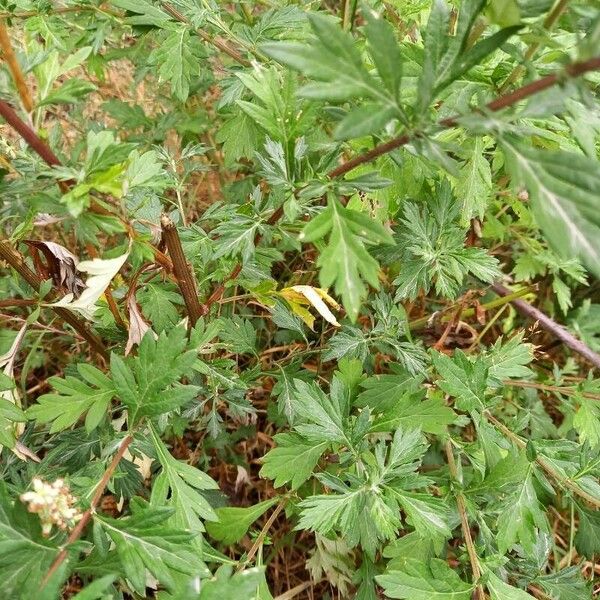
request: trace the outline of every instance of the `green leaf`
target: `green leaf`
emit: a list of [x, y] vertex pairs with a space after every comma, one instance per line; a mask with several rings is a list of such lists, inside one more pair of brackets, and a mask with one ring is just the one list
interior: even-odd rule
[[521, 17], [519, 3], [515, 0], [491, 0], [487, 9], [487, 13], [491, 21], [503, 27], [517, 25], [520, 23]]
[[154, 6], [146, 0], [113, 0], [113, 4], [118, 7], [135, 13], [140, 16], [127, 17], [127, 22], [133, 25], [149, 25], [162, 26], [172, 18], [166, 13]]
[[216, 514], [208, 502], [200, 492], [204, 490], [218, 489], [218, 484], [210, 477], [198, 469], [184, 462], [176, 460], [168, 451], [152, 426], [151, 429], [152, 438], [158, 458], [163, 470], [154, 481], [151, 500], [152, 505], [173, 507], [175, 512], [170, 519], [175, 528], [196, 533], [205, 531], [200, 519], [211, 520], [217, 520]]
[[396, 237], [397, 245], [393, 255], [401, 260], [400, 272], [394, 283], [397, 287], [396, 300], [407, 298], [414, 299], [422, 290], [428, 292], [433, 286], [440, 297], [455, 298], [467, 276], [473, 276], [485, 282], [492, 282], [500, 276], [497, 260], [480, 248], [465, 247], [465, 229], [457, 223], [459, 206], [452, 194], [448, 180], [443, 180], [435, 189], [435, 198], [423, 208], [412, 202], [405, 202], [400, 228]]
[[273, 448], [262, 458], [263, 465], [260, 471], [260, 476], [274, 479], [274, 487], [280, 487], [290, 482], [292, 491], [299, 488], [311, 475], [320, 457], [328, 446], [327, 442], [316, 443], [305, 439], [300, 435], [292, 433], [281, 433], [275, 435], [273, 439], [278, 445]]
[[480, 410], [485, 406], [485, 394], [487, 387], [487, 368], [483, 360], [479, 359], [472, 362], [462, 351], [457, 350], [452, 358], [438, 352], [432, 352], [433, 364], [442, 378], [435, 383], [442, 390], [456, 399], [456, 406], [461, 410], [467, 411]]
[[211, 537], [227, 545], [234, 544], [242, 539], [252, 524], [260, 517], [271, 507], [279, 501], [279, 497], [275, 497], [248, 507], [223, 507], [216, 510], [218, 521], [206, 522], [206, 528]]
[[88, 433], [95, 429], [107, 413], [111, 400], [116, 394], [114, 385], [110, 379], [98, 369], [88, 364], [81, 363], [76, 366], [82, 380], [69, 375], [65, 378], [51, 377], [49, 382], [57, 393], [45, 394], [38, 398], [37, 404], [32, 405], [27, 411], [27, 417], [35, 420], [39, 423], [53, 423], [49, 432], [53, 433], [66, 429], [73, 425], [87, 412], [85, 426]]
[[574, 541], [576, 547], [578, 552], [590, 559], [599, 554], [600, 554], [600, 512], [596, 510], [590, 510], [583, 506], [578, 504], [577, 509], [579, 520], [579, 526]]
[[258, 594], [258, 589], [264, 579], [264, 567], [256, 567], [233, 573], [233, 567], [229, 566], [222, 566], [216, 572], [214, 577], [203, 582], [201, 591], [198, 600], [227, 600], [237, 598], [247, 600], [263, 600]]
[[406, 514], [409, 524], [413, 526], [418, 534], [422, 537], [428, 539], [440, 539], [444, 540], [450, 538], [452, 534], [448, 525], [449, 517], [448, 508], [443, 501], [427, 494], [421, 493], [411, 493], [394, 489], [395, 497]]
[[492, 600], [531, 600], [532, 596], [526, 592], [510, 585], [506, 583], [489, 570], [486, 574], [486, 585]]
[[562, 256], [566, 258], [579, 257], [595, 275], [600, 275], [600, 219], [597, 207], [597, 198], [600, 191], [600, 172], [599, 163], [582, 155], [560, 151], [552, 152], [531, 147], [515, 137], [504, 135], [502, 139], [502, 144], [514, 185], [523, 185], [529, 193], [535, 217], [550, 245]]
[[392, 26], [379, 14], [365, 7], [363, 14], [367, 23], [364, 29], [369, 45], [369, 50], [378, 73], [390, 94], [394, 99], [398, 100], [403, 69], [403, 57], [402, 52], [397, 42]]
[[337, 124], [334, 134], [335, 139], [340, 140], [345, 140], [377, 133], [394, 117], [394, 110], [390, 108], [386, 109], [382, 109], [376, 104], [370, 104], [368, 103], [353, 109]]
[[380, 225], [363, 214], [346, 208], [335, 197], [330, 196], [327, 208], [315, 219], [308, 224], [300, 236], [301, 241], [312, 242], [330, 233], [326, 248], [319, 255], [320, 279], [321, 286], [327, 288], [334, 284], [336, 292], [341, 295], [343, 304], [353, 322], [357, 319], [361, 303], [368, 292], [363, 280], [375, 288], [379, 289], [378, 273], [379, 265], [366, 249], [365, 243], [390, 243], [392, 239], [388, 232]]
[[178, 380], [185, 374], [189, 374], [197, 358], [195, 350], [186, 350], [187, 342], [185, 329], [176, 326], [169, 334], [163, 332], [156, 340], [151, 332], [147, 332], [139, 346], [138, 355], [127, 361], [113, 353], [111, 357], [111, 373], [117, 395], [129, 410], [129, 417], [134, 424], [146, 416], [151, 417], [172, 411], [190, 401], [198, 393], [198, 387], [189, 385], [177, 385]]
[[112, 574], [108, 574], [103, 576], [87, 585], [82, 590], [72, 597], [72, 600], [103, 600], [106, 596], [107, 588], [116, 580], [116, 575]]
[[350, 445], [344, 429], [344, 422], [346, 415], [344, 408], [336, 400], [334, 396], [328, 396], [315, 384], [296, 379], [294, 383], [295, 390], [294, 399], [294, 410], [301, 423], [294, 423], [294, 428], [305, 437], [316, 442], [336, 442]]
[[230, 319], [226, 320], [224, 326], [219, 335], [223, 342], [227, 343], [236, 354], [243, 354], [247, 353], [252, 354], [256, 353], [256, 341], [257, 334], [251, 322], [238, 316], [235, 316]]
[[452, 570], [444, 560], [432, 559], [428, 565], [420, 561], [407, 559], [404, 569], [390, 571], [376, 577], [377, 584], [383, 586], [386, 597], [409, 600], [470, 600], [473, 586], [462, 581], [456, 571]]
[[577, 566], [571, 566], [554, 573], [540, 576], [535, 579], [533, 583], [541, 586], [546, 593], [551, 597], [561, 600], [579, 600], [590, 597], [591, 593], [590, 586], [583, 576], [580, 570]]
[[531, 363], [534, 357], [534, 345], [523, 342], [524, 332], [519, 332], [507, 341], [503, 341], [500, 337], [488, 350], [485, 355], [486, 362], [489, 364], [488, 377], [488, 385], [499, 386], [504, 385], [503, 380], [511, 378], [526, 379], [532, 375], [532, 370], [526, 366]]
[[171, 82], [171, 94], [183, 103], [188, 98], [191, 79], [194, 72], [198, 72], [198, 60], [194, 58], [191, 49], [191, 42], [189, 28], [184, 25], [180, 25], [165, 38], [149, 57], [149, 61], [158, 65], [158, 72], [160, 79]]
[[76, 78], [72, 78], [67, 80], [57, 89], [48, 94], [37, 106], [41, 106], [59, 104], [76, 104], [86, 96], [92, 92], [97, 90], [96, 86], [90, 82]]
[[532, 472], [530, 468], [524, 480], [520, 483], [515, 492], [509, 496], [504, 504], [504, 509], [498, 518], [497, 531], [497, 541], [500, 552], [504, 554], [518, 542], [528, 554], [534, 556], [536, 542], [540, 532], [548, 532], [547, 519], [538, 500], [533, 484]]
[[576, 398], [579, 403], [579, 407], [573, 419], [573, 426], [578, 433], [581, 443], [588, 442], [591, 447], [597, 447], [600, 443], [600, 406], [597, 401], [591, 400], [577, 393]]
[[125, 574], [137, 593], [144, 595], [146, 590], [146, 569], [161, 583], [171, 590], [175, 587], [175, 578], [180, 574], [191, 576], [205, 575], [208, 571], [196, 552], [192, 551], [189, 542], [195, 537], [187, 531], [172, 529], [164, 524], [173, 513], [173, 508], [150, 508], [141, 501], [139, 506], [131, 516], [114, 519], [105, 516], [95, 515], [94, 519], [98, 521], [114, 543]]
[[304, 96], [317, 99], [344, 100], [362, 96], [373, 98], [381, 98], [378, 84], [365, 68], [353, 38], [348, 32], [344, 32], [334, 20], [319, 14], [312, 14], [308, 17], [316, 38], [307, 44], [285, 42], [265, 44], [261, 47], [262, 51], [272, 58], [320, 82], [306, 85], [299, 91]]
[[445, 405], [443, 398], [435, 397], [419, 401], [410, 395], [405, 395], [402, 399], [379, 416], [375, 418], [370, 429], [371, 432], [377, 432], [392, 431], [399, 427], [406, 429], [420, 429], [427, 433], [442, 435], [446, 432], [447, 426], [453, 423], [457, 417], [456, 413], [449, 407]]
[[163, 330], [168, 329], [177, 323], [179, 319], [179, 315], [176, 306], [181, 304], [181, 295], [170, 289], [165, 289], [165, 287], [150, 283], [144, 287], [137, 296], [142, 308], [143, 314], [152, 322], [153, 328], [157, 333], [161, 333]]
[[455, 189], [455, 193], [461, 205], [461, 223], [467, 225], [473, 217], [484, 218], [486, 208], [492, 193], [492, 175], [490, 165], [484, 154], [485, 144], [482, 137], [476, 137], [468, 159], [460, 170]]

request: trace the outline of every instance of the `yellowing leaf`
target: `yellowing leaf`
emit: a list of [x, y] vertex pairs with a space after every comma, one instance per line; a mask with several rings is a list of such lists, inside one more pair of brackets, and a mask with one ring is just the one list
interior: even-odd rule
[[328, 322], [336, 327], [340, 326], [334, 315], [326, 304], [337, 310], [341, 309], [339, 305], [324, 289], [306, 285], [297, 285], [282, 289], [279, 293], [288, 303], [293, 312], [299, 316], [312, 330], [315, 318], [304, 306], [311, 306]]

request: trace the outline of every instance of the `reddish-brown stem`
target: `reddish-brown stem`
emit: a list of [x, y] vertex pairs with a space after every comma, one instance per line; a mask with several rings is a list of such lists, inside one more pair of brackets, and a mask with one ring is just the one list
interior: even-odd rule
[[199, 300], [194, 273], [184, 254], [178, 232], [173, 222], [168, 216], [163, 214], [161, 218], [161, 223], [163, 238], [169, 252], [173, 266], [173, 271], [186, 306], [190, 321], [192, 328], [199, 319], [208, 312], [207, 307], [202, 305]]
[[[571, 77], [578, 77], [588, 72], [600, 69], [600, 57], [596, 57], [586, 61], [569, 65], [561, 73], [549, 75], [528, 84], [510, 93], [505, 94], [488, 103], [485, 107], [486, 111], [496, 112], [514, 105], [520, 101], [545, 90], [555, 85], [564, 78], [565, 74]], [[335, 178], [345, 174], [363, 164], [370, 162], [383, 155], [408, 143], [419, 134], [404, 134], [378, 145], [331, 170], [327, 175], [331, 178]], [[450, 128], [458, 125], [460, 115], [439, 120], [438, 125], [444, 128]]]
[[0, 99], [0, 114], [6, 121], [46, 163], [50, 166], [61, 165], [60, 161], [50, 148], [42, 141], [31, 127], [21, 119], [11, 106], [6, 102]]
[[34, 104], [22, 71], [12, 47], [8, 30], [4, 19], [0, 19], [0, 47], [8, 66], [25, 110], [29, 113], [33, 110]]
[[[23, 121], [9, 104], [0, 99], [0, 114], [13, 129], [24, 139], [31, 149], [35, 152], [50, 166], [56, 166], [61, 165], [61, 162], [51, 149], [41, 140], [32, 127]], [[99, 204], [98, 202], [92, 201], [90, 208], [92, 212], [99, 214], [118, 218], [124, 226], [130, 237], [134, 237], [135, 233], [130, 223]], [[164, 267], [169, 273], [172, 269], [172, 265], [170, 260], [161, 252], [157, 249], [153, 248], [154, 255], [157, 263]], [[69, 190], [71, 182], [61, 181], [58, 184], [63, 194]]]
[[[557, 323], [541, 311], [522, 299], [515, 299], [510, 301], [517, 311], [524, 316], [538, 322], [541, 327], [560, 340], [571, 349], [585, 358], [596, 367], [600, 369], [600, 355], [592, 350], [585, 344], [576, 338], [562, 326]], [[494, 292], [501, 296], [506, 296], [512, 293], [510, 290], [499, 284], [495, 284], [490, 287]]]
[[[80, 334], [103, 359], [108, 360], [109, 354], [101, 339], [96, 336], [89, 328], [85, 321], [81, 320], [67, 309], [60, 307], [52, 307], [58, 316]], [[39, 291], [42, 281], [27, 265], [23, 256], [14, 249], [11, 246], [7, 241], [0, 240], [0, 259], [5, 261], [20, 274], [34, 290]]]
[[41, 586], [43, 588], [65, 559], [67, 556], [67, 547], [80, 538], [86, 527], [93, 515], [116, 468], [133, 440], [133, 436], [129, 433], [122, 441], [116, 453], [97, 486], [88, 510], [86, 510], [77, 524], [71, 532], [65, 544], [56, 557], [45, 576]]

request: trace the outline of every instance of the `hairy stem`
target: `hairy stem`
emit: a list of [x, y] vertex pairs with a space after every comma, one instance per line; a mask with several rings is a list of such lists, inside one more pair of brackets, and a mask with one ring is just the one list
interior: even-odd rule
[[[528, 84], [510, 93], [502, 95], [484, 106], [487, 111], [496, 112], [514, 105], [518, 102], [552, 87], [563, 80], [564, 76], [577, 77], [591, 71], [600, 70], [600, 57], [595, 57], [586, 61], [572, 64], [566, 67], [563, 72], [551, 74]], [[359, 166], [372, 161], [381, 156], [409, 143], [417, 134], [410, 134], [406, 133], [381, 144], [368, 151], [355, 157], [333, 169], [327, 174], [331, 178], [335, 178], [345, 174]], [[459, 125], [460, 115], [438, 121], [438, 125], [446, 129]]]
[[51, 565], [42, 582], [41, 588], [44, 587], [65, 559], [67, 556], [67, 547], [80, 538], [93, 515], [97, 506], [101, 499], [107, 486], [119, 463], [133, 440], [133, 436], [129, 434], [123, 438], [123, 439], [118, 449], [111, 462], [104, 473], [102, 478], [96, 487], [94, 495], [91, 501], [90, 506], [85, 512], [80, 520], [71, 532], [64, 546], [60, 551]]
[[0, 48], [10, 71], [21, 100], [23, 106], [27, 113], [31, 113], [33, 109], [34, 105], [31, 95], [18, 61], [13, 50], [5, 20], [0, 18]]

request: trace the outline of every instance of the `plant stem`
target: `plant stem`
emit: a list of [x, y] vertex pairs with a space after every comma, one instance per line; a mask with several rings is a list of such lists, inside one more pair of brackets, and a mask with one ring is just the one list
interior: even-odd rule
[[[475, 596], [476, 600], [484, 600], [484, 596], [483, 587], [478, 583], [481, 577], [481, 572], [477, 555], [472, 537], [467, 514], [464, 496], [461, 491], [455, 490], [455, 495], [457, 507], [461, 522], [461, 527], [471, 566], [473, 578], [473, 582], [475, 585]], [[449, 438], [445, 444], [445, 451], [450, 474], [455, 481], [459, 484], [458, 471], [453, 452], [452, 443]]]
[[504, 385], [517, 387], [538, 389], [540, 390], [554, 392], [569, 396], [577, 395], [594, 400], [600, 400], [600, 395], [589, 392], [582, 392], [572, 388], [568, 387], [555, 386], [534, 382], [515, 380], [509, 380], [511, 379], [502, 381]]
[[[506, 305], [516, 299], [531, 293], [531, 288], [524, 288], [515, 292], [514, 292], [508, 296], [499, 298], [480, 305], [480, 309], [488, 310]], [[410, 321], [408, 325], [411, 331], [420, 329], [428, 324], [433, 315], [429, 315]], [[476, 308], [467, 308], [461, 312], [461, 317], [467, 317], [472, 316], [476, 313]], [[448, 314], [444, 314], [439, 321], [446, 322], [452, 319], [452, 315]]]
[[39, 138], [33, 129], [20, 118], [14, 110], [7, 102], [0, 100], [0, 114], [6, 121], [45, 162], [50, 166], [61, 165], [60, 161], [50, 148]]
[[247, 557], [238, 565], [237, 572], [241, 572], [247, 564], [251, 562], [271, 527], [287, 503], [289, 497], [285, 496], [281, 500], [264, 525], [249, 551]]
[[[0, 114], [6, 121], [25, 141], [32, 150], [36, 153], [50, 166], [58, 166], [62, 164], [58, 158], [45, 142], [41, 140], [32, 127], [23, 121], [9, 104], [0, 99]], [[118, 215], [105, 208], [93, 200], [89, 210], [95, 213], [116, 218], [120, 220], [130, 237], [135, 237], [135, 232], [130, 223]], [[169, 259], [161, 252], [157, 249], [151, 246], [156, 262], [165, 268], [169, 273], [172, 269], [172, 265]], [[64, 194], [69, 190], [71, 183], [64, 181], [59, 181], [58, 185]]]
[[94, 495], [91, 501], [89, 509], [85, 511], [80, 520], [72, 531], [63, 547], [51, 565], [42, 582], [41, 588], [43, 588], [67, 556], [67, 547], [80, 538], [85, 528], [91, 519], [117, 466], [133, 440], [133, 436], [129, 434], [123, 438], [118, 449], [111, 462], [104, 473], [102, 478], [96, 487]]
[[[576, 338], [563, 327], [557, 323], [541, 311], [523, 300], [515, 299], [512, 303], [516, 310], [524, 316], [532, 319], [538, 322], [540, 326], [552, 334], [575, 352], [581, 355], [598, 368], [600, 368], [600, 355], [594, 351], [581, 341]], [[494, 284], [490, 287], [500, 296], [506, 296], [510, 294], [510, 290], [499, 284]]]
[[[595, 57], [586, 61], [568, 65], [563, 72], [549, 75], [528, 84], [512, 92], [499, 97], [485, 105], [485, 109], [492, 112], [496, 112], [509, 107], [524, 99], [543, 91], [562, 81], [565, 75], [572, 77], [578, 77], [588, 72], [600, 69], [600, 57]], [[380, 144], [331, 170], [327, 175], [331, 178], [335, 178], [345, 174], [359, 166], [369, 162], [410, 142], [416, 134], [407, 133]], [[446, 129], [459, 125], [460, 115], [438, 121], [438, 125]], [[476, 109], [472, 114], [480, 112]]]
[[[596, 508], [600, 508], [600, 499], [596, 498], [582, 489], [574, 482], [558, 473], [548, 462], [538, 455], [535, 460], [538, 465], [560, 485], [565, 487], [591, 504]], [[490, 413], [484, 410], [484, 416], [501, 432], [523, 450], [527, 445], [524, 441]]]
[[173, 264], [173, 271], [186, 306], [192, 328], [197, 323], [198, 319], [207, 314], [208, 310], [206, 306], [201, 305], [196, 287], [195, 278], [193, 271], [184, 254], [178, 232], [173, 222], [167, 215], [163, 214], [161, 218], [162, 233]]
[[18, 61], [13, 50], [5, 20], [0, 18], [0, 49], [1, 49], [10, 71], [24, 108], [27, 113], [31, 113], [34, 106], [33, 101]]
[[[5, 261], [20, 274], [34, 290], [38, 292], [43, 281], [27, 265], [23, 256], [11, 247], [8, 241], [0, 240], [0, 259]], [[103, 359], [108, 360], [109, 354], [102, 340], [93, 333], [90, 330], [86, 322], [80, 319], [67, 309], [60, 307], [52, 307], [59, 317], [73, 327], [90, 345], [96, 353], [100, 355]]]
[[[202, 30], [198, 29], [194, 29], [195, 33], [206, 42], [214, 46], [232, 58], [241, 65], [247, 67], [251, 66], [251, 62], [244, 58], [238, 49], [233, 48], [222, 38], [217, 36], [213, 36]], [[176, 20], [189, 26], [191, 25], [187, 18], [171, 5], [167, 2], [161, 2], [162, 8]]]
[[[555, 24], [566, 9], [568, 5], [569, 0], [559, 0], [548, 14], [543, 23], [544, 29], [548, 30], [552, 29]], [[506, 80], [499, 89], [500, 93], [504, 93], [509, 87], [519, 79], [526, 70], [524, 65], [520, 64], [515, 67]], [[525, 53], [523, 62], [529, 61], [534, 55], [540, 47], [540, 42], [532, 42], [528, 47]]]

